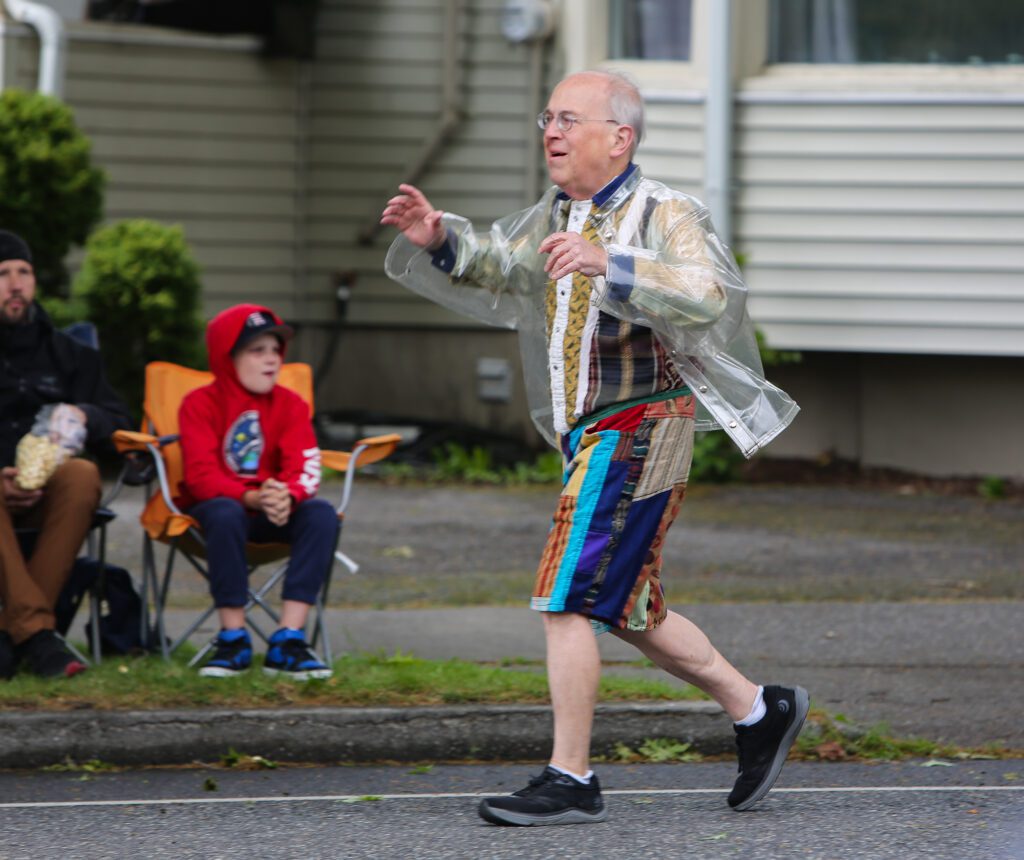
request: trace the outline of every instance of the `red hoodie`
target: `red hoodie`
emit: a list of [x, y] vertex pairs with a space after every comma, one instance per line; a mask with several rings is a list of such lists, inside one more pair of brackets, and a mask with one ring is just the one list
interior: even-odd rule
[[188, 394], [183, 401], [179, 413], [180, 441], [183, 455], [184, 477], [181, 483], [179, 505], [184, 507], [216, 497], [240, 499], [247, 490], [258, 489], [267, 478], [275, 478], [286, 484], [297, 504], [316, 495], [321, 475], [320, 453], [311, 423], [310, 408], [300, 396], [278, 384], [266, 394], [254, 394], [241, 386], [230, 354], [249, 314], [259, 311], [270, 315], [279, 325], [282, 321], [270, 309], [256, 305], [237, 305], [219, 313], [207, 326], [206, 339], [210, 366], [215, 381]]

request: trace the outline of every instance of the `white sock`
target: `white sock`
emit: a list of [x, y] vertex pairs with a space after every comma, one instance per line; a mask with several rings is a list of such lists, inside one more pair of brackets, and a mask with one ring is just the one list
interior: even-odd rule
[[549, 764], [549, 767], [562, 774], [569, 776], [578, 782], [585, 785], [589, 784], [594, 771], [590, 770], [583, 776], [578, 775], [572, 772], [553, 764]]
[[735, 725], [744, 726], [751, 726], [763, 718], [766, 713], [766, 707], [763, 695], [764, 690], [763, 686], [758, 686], [757, 694], [749, 714], [742, 720], [735, 723]]

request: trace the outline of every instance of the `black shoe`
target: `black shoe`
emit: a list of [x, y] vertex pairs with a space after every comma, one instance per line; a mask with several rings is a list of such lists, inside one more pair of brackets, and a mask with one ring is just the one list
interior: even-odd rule
[[599, 784], [596, 776], [592, 776], [589, 784], [584, 784], [547, 766], [540, 775], [531, 779], [528, 786], [510, 796], [489, 797], [482, 800], [478, 810], [481, 817], [491, 823], [503, 825], [536, 826], [600, 822], [606, 819], [607, 813], [601, 797]]
[[0, 680], [9, 680], [14, 676], [17, 664], [13, 643], [9, 635], [6, 631], [0, 631]]
[[70, 651], [61, 636], [51, 629], [43, 629], [15, 647], [15, 653], [22, 665], [34, 674], [43, 677], [70, 677], [86, 670], [87, 666]]
[[252, 658], [252, 642], [246, 629], [221, 630], [216, 638], [214, 654], [199, 671], [200, 677], [232, 677], [249, 670]]
[[767, 794], [778, 777], [790, 749], [801, 729], [809, 709], [809, 696], [802, 687], [765, 686], [763, 695], [766, 709], [766, 715], [752, 726], [735, 726], [739, 763], [739, 775], [728, 799], [729, 806], [739, 811], [749, 809]]
[[303, 681], [330, 678], [333, 671], [317, 657], [305, 640], [304, 634], [298, 630], [281, 628], [270, 637], [268, 650], [264, 662], [263, 673], [272, 676], [281, 676]]

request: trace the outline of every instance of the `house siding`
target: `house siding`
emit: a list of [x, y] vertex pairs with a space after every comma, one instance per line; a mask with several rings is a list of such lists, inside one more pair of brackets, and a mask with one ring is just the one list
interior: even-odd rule
[[861, 95], [858, 103], [830, 103], [820, 94], [813, 104], [776, 98], [770, 103], [750, 103], [741, 92], [736, 119], [736, 248], [743, 252], [752, 295], [751, 310], [772, 344], [784, 348], [932, 354], [1024, 355], [1024, 147], [1024, 103], [914, 101]]
[[[296, 242], [299, 228], [296, 193], [299, 138], [295, 63], [263, 59], [257, 39], [204, 37], [151, 28], [82, 23], [69, 26], [64, 99], [73, 110], [79, 127], [92, 140], [94, 161], [107, 172], [105, 221], [144, 217], [181, 226], [201, 268], [204, 310], [208, 315], [241, 300], [272, 303], [286, 317], [295, 311]], [[36, 36], [25, 30], [15, 42], [8, 79], [13, 85], [34, 89], [38, 59]], [[69, 260], [73, 268], [81, 258], [80, 251]]]

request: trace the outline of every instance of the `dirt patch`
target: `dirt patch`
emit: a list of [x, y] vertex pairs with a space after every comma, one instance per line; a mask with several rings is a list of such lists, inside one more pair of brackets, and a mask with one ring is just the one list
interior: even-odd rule
[[892, 468], [864, 467], [853, 461], [835, 457], [828, 457], [817, 460], [790, 458], [757, 458], [744, 464], [740, 470], [739, 480], [748, 483], [769, 483], [801, 485], [845, 486], [863, 489], [887, 490], [906, 495], [929, 494], [997, 499], [1024, 503], [1024, 482], [985, 476], [961, 477], [932, 477]]

